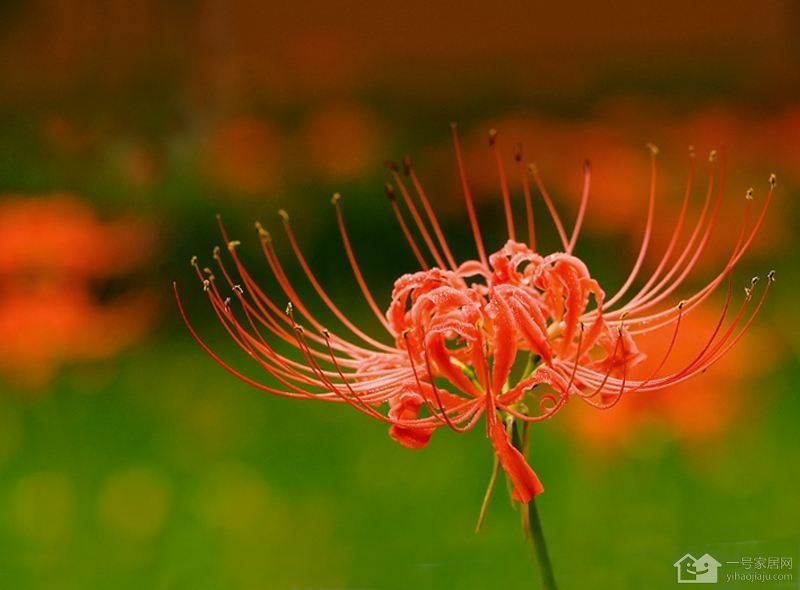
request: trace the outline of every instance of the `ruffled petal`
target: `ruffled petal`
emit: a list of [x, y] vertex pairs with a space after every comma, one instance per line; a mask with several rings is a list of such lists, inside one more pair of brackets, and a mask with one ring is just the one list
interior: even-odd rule
[[[403, 426], [394, 424], [389, 428], [389, 435], [396, 441], [407, 448], [418, 449], [424, 448], [428, 443], [435, 429], [430, 427], [425, 427]], [[395, 420], [412, 420], [417, 418], [423, 401], [422, 397], [415, 393], [404, 393], [399, 398], [392, 406], [389, 412], [389, 417]]]
[[525, 503], [527, 503], [534, 497], [542, 493], [544, 489], [539, 479], [520, 452], [511, 445], [505, 429], [500, 421], [496, 420], [489, 427], [492, 444], [502, 467], [510, 479], [513, 485], [512, 499]]

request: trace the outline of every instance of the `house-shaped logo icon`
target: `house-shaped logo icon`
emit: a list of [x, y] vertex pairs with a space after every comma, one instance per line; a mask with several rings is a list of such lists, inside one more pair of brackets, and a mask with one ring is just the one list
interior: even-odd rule
[[717, 583], [718, 579], [718, 569], [722, 564], [713, 557], [707, 553], [698, 558], [694, 558], [692, 555], [687, 553], [673, 564], [677, 571], [677, 583]]

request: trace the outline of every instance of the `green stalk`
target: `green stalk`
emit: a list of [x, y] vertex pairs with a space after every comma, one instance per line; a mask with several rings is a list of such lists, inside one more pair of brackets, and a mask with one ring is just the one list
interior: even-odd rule
[[[557, 588], [541, 522], [535, 500], [531, 499], [527, 505], [522, 504], [523, 522], [523, 528], [530, 546], [531, 552], [538, 565], [542, 581], [542, 587], [546, 590], [557, 590]], [[522, 432], [519, 423], [513, 422], [511, 443], [524, 455], [527, 455], [527, 431], [528, 423], [522, 424]]]

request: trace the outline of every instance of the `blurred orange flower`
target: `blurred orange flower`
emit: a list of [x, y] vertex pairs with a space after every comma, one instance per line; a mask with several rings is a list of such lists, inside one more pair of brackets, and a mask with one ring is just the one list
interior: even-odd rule
[[[768, 355], [758, 354], [759, 350], [775, 350], [774, 339], [768, 337], [767, 328], [762, 326], [752, 329], [749, 335], [720, 360], [715, 370], [674, 386], [668, 391], [634, 393], [621, 401], [612, 411], [599, 413], [583, 407], [574, 407], [568, 424], [581, 443], [601, 453], [610, 453], [624, 450], [649, 429], [665, 430], [687, 447], [724, 436], [745, 410], [754, 406], [746, 397], [750, 391], [749, 382], [766, 373], [778, 362], [775, 354]], [[679, 336], [665, 370], [673, 369], [691, 361], [696, 354], [697, 344], [692, 342], [696, 335], [712, 332], [719, 319], [716, 302], [684, 316], [685, 331]], [[655, 331], [640, 337], [642, 349], [659, 351], [669, 346], [670, 335], [662, 331]], [[633, 378], [641, 378], [654, 370], [661, 359], [656, 353], [631, 370]]]
[[355, 106], [341, 105], [318, 110], [312, 114], [307, 123], [305, 132], [307, 151], [311, 164], [325, 176], [335, 179], [351, 178], [363, 172], [368, 165], [374, 163], [369, 160], [379, 150], [377, 145], [380, 135], [375, 118], [367, 111]]
[[0, 373], [12, 380], [30, 386], [39, 386], [51, 378], [60, 365], [68, 362], [111, 357], [142, 334], [150, 324], [154, 314], [153, 298], [140, 290], [121, 289], [118, 295], [103, 297], [98, 293], [113, 280], [123, 279], [143, 266], [149, 255], [153, 239], [149, 226], [138, 220], [100, 221], [86, 204], [70, 194], [60, 193], [39, 197], [6, 194], [0, 202]]
[[205, 145], [203, 158], [212, 180], [227, 189], [245, 194], [260, 194], [272, 188], [277, 184], [280, 166], [277, 160], [279, 152], [279, 138], [277, 132], [266, 122], [254, 117], [244, 116], [226, 120], [212, 132]]

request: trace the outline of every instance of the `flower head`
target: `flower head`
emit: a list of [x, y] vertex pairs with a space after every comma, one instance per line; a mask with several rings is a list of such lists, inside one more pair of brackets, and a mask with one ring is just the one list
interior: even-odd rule
[[[751, 221], [753, 190], [748, 190], [743, 221], [725, 266], [695, 293], [676, 304], [670, 300], [697, 263], [713, 231], [723, 195], [723, 167], [714, 151], [709, 158], [709, 175], [700, 215], [688, 229], [687, 206], [692, 196], [696, 163], [692, 154], [683, 205], [670, 240], [649, 277], [638, 277], [648, 255], [655, 218], [657, 149], [651, 145], [651, 178], [647, 214], [640, 248], [626, 281], [609, 297], [574, 251], [588, 204], [592, 168], [586, 161], [582, 196], [573, 230], [568, 234], [535, 166], [524, 164], [520, 148], [515, 153], [516, 170], [521, 175], [527, 232], [524, 243], [517, 238], [512, 202], [496, 131], [488, 137], [496, 161], [509, 241], [488, 257], [472, 198], [456, 129], [453, 125], [456, 162], [478, 258], [456, 262], [430, 202], [408, 158], [402, 167], [388, 163], [395, 185], [385, 189], [400, 229], [421, 268], [395, 281], [388, 310], [379, 305], [366, 283], [345, 227], [340, 196], [332, 198], [343, 246], [359, 290], [389, 338], [375, 338], [358, 328], [327, 294], [308, 264], [292, 230], [288, 213], [280, 212], [288, 242], [308, 282], [342, 326], [335, 332], [326, 328], [304, 304], [280, 263], [270, 234], [256, 223], [265, 260], [290, 302], [285, 311], [257, 285], [237, 255], [238, 241], [231, 241], [220, 223], [231, 263], [224, 262], [217, 248], [213, 254], [225, 283], [219, 284], [214, 272], [192, 263], [217, 317], [235, 342], [274, 379], [264, 384], [235, 370], [212, 351], [188, 323], [191, 333], [212, 357], [235, 376], [264, 391], [282, 396], [346, 403], [363, 413], [388, 424], [391, 437], [409, 448], [423, 448], [438, 427], [464, 432], [476, 426], [482, 417], [497, 460], [513, 485], [513, 498], [527, 503], [544, 488], [509, 434], [514, 423], [526, 425], [551, 417], [573, 398], [599, 409], [610, 409], [628, 394], [663, 389], [705, 371], [737, 343], [760, 310], [775, 274], [771, 273], [756, 303], [752, 302], [757, 279], [752, 280], [737, 311], [731, 311], [732, 288], [728, 277], [756, 236], [771, 201], [775, 184], [774, 174], [759, 214]], [[712, 331], [696, 335], [696, 350], [679, 370], [665, 371], [684, 318], [727, 282], [727, 297]], [[540, 192], [561, 239], [561, 250], [544, 256], [537, 250], [530, 179]], [[665, 349], [641, 351], [637, 339], [657, 330], [669, 334]], [[631, 378], [629, 371], [648, 355], [660, 359], [645, 377]], [[294, 345], [302, 359], [284, 354], [273, 346], [274, 340]]]

